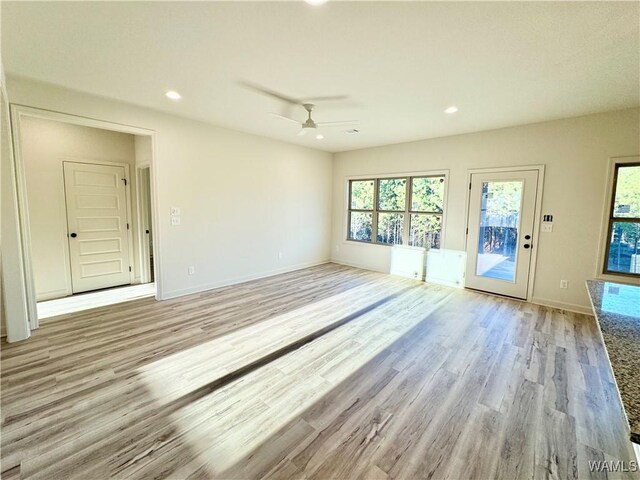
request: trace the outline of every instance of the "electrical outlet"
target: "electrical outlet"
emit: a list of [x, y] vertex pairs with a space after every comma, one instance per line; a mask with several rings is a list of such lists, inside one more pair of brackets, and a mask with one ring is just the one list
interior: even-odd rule
[[171, 207], [170, 211], [170, 215], [174, 216], [178, 215], [177, 216], [181, 215], [181, 211], [179, 207]]
[[181, 217], [179, 216], [172, 216], [171, 219], [171, 225], [173, 226], [177, 226], [181, 224]]
[[563, 289], [567, 289], [568, 287], [568, 281], [566, 280], [560, 280], [560, 288]]
[[195, 272], [195, 267], [193, 266], [189, 266], [188, 269], [188, 273], [189, 275], [193, 275]]
[[544, 222], [542, 225], [541, 231], [544, 233], [551, 233], [553, 230], [553, 224], [548, 222]]
[[278, 259], [281, 260], [283, 259], [283, 252], [278, 252]]

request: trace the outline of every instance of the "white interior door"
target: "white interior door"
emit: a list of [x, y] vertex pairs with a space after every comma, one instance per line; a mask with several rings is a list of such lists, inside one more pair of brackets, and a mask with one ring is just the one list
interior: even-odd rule
[[536, 247], [533, 243], [533, 233], [538, 177], [538, 170], [471, 174], [471, 181], [467, 238], [467, 261], [465, 279], [466, 287], [526, 300], [532, 249]]
[[70, 162], [64, 162], [64, 173], [68, 232], [72, 285], [72, 292], [76, 293], [122, 285], [131, 283], [130, 270], [130, 258], [128, 234], [127, 203], [124, 167]]

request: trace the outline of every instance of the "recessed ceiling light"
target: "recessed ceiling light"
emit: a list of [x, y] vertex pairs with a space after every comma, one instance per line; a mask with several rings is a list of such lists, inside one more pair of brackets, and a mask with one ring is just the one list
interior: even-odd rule
[[324, 139], [324, 137], [322, 133], [317, 133], [316, 138], [316, 139], [320, 140]]
[[178, 92], [174, 91], [167, 91], [165, 94], [165, 96], [173, 100], [178, 100], [182, 98], [180, 94]]
[[321, 5], [327, 2], [327, 0], [303, 0], [308, 4], [316, 6]]
[[458, 112], [458, 108], [455, 106], [451, 106], [444, 110], [444, 112], [448, 114], [452, 114]]

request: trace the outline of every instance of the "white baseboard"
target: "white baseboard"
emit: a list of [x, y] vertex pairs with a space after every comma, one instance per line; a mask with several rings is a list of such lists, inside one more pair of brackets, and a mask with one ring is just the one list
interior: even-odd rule
[[341, 265], [372, 271], [389, 274], [389, 272], [385, 270], [377, 269], [371, 267], [371, 266], [349, 262], [334, 258], [330, 258], [329, 262]]
[[270, 277], [279, 274], [291, 272], [332, 262], [328, 259], [323, 261], [310, 262], [257, 273], [211, 283], [199, 285], [187, 288], [162, 293], [160, 300], [166, 300], [183, 296], [234, 285], [257, 279]]
[[573, 312], [578, 313], [584, 314], [593, 315], [593, 311], [590, 306], [585, 306], [576, 304], [561, 302], [553, 300], [535, 297], [530, 299], [530, 303], [550, 307], [556, 308]]
[[[577, 313], [592, 315], [594, 314], [590, 306], [561, 302], [553, 300], [536, 297], [529, 299], [529, 303], [556, 308]], [[385, 273], [390, 273], [385, 271], [375, 269], [365, 265], [345, 261], [340, 259], [332, 258], [330, 262], [347, 266]], [[455, 288], [464, 288], [464, 286], [452, 284], [445, 282], [441, 282], [427, 278], [425, 281], [428, 283], [434, 283]]]

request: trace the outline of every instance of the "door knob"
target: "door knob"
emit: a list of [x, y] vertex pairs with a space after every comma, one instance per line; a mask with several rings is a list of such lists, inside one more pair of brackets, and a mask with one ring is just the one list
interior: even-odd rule
[[527, 243], [522, 246], [526, 249], [530, 248], [530, 244], [527, 244]]
[[77, 234], [75, 233], [71, 233], [70, 236], [72, 238], [76, 238], [77, 236]]
[[531, 236], [529, 235], [525, 235], [525, 240], [527, 240], [531, 239]]

